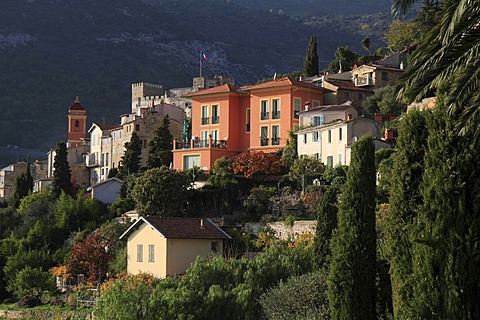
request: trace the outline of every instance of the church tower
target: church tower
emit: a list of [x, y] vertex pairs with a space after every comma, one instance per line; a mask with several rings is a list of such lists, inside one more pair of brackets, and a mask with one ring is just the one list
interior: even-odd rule
[[68, 114], [68, 141], [67, 146], [73, 147], [78, 146], [82, 144], [86, 136], [86, 124], [87, 116], [85, 108], [80, 103], [78, 96], [77, 95], [75, 102], [69, 107]]

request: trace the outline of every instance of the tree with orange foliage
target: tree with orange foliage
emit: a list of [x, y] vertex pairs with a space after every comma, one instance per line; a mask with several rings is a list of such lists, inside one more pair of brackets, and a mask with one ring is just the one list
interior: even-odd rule
[[232, 169], [235, 174], [243, 174], [244, 177], [248, 178], [252, 178], [256, 174], [263, 174], [265, 178], [265, 176], [281, 173], [284, 160], [276, 153], [255, 152], [246, 151], [234, 156], [231, 166]]
[[72, 248], [71, 253], [71, 257], [67, 265], [68, 272], [74, 275], [83, 274], [86, 276], [88, 282], [105, 279], [109, 263], [112, 258], [111, 254], [107, 251], [107, 241], [101, 232], [95, 232], [87, 236], [88, 237], [82, 242], [76, 243]]

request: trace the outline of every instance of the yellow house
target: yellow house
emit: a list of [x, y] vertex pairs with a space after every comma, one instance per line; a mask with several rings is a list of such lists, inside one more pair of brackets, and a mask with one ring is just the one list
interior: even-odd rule
[[208, 256], [214, 254], [223, 254], [224, 240], [232, 239], [229, 235], [208, 219], [194, 218], [175, 218], [150, 216], [141, 217], [121, 235], [120, 239], [127, 238], [127, 273], [136, 274], [141, 272], [148, 273], [160, 278], [165, 278], [166, 276], [184, 273], [198, 256]]

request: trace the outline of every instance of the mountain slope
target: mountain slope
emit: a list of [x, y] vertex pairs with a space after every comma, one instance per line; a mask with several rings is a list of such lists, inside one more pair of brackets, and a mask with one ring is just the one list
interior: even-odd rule
[[[0, 14], [0, 146], [13, 145], [46, 150], [66, 138], [66, 116], [68, 107], [78, 95], [88, 111], [89, 121], [117, 122], [117, 115], [130, 111], [130, 84], [139, 81], [161, 83], [168, 87], [190, 86], [192, 77], [198, 75], [200, 49], [206, 52], [210, 59], [203, 64], [204, 75], [224, 74], [234, 77], [239, 84], [251, 83], [277, 72], [284, 73], [301, 69], [310, 34], [316, 33], [319, 44], [320, 65], [324, 66], [332, 59], [335, 48], [340, 45], [349, 45], [359, 50], [362, 34], [357, 27], [343, 27], [345, 21], [339, 24], [337, 19], [306, 21], [283, 14], [274, 13], [241, 1], [209, 0], [202, 1], [126, 0], [3, 0]], [[379, 40], [373, 29], [373, 41]], [[373, 18], [382, 22], [386, 16]]]

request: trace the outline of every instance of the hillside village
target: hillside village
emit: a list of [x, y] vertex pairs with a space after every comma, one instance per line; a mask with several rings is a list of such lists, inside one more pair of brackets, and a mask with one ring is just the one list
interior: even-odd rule
[[[48, 159], [13, 163], [0, 170], [0, 302], [0, 318], [161, 319], [471, 319], [480, 318], [478, 268], [478, 233], [480, 229], [478, 119], [465, 101], [478, 101], [478, 96], [465, 85], [461, 95], [436, 67], [428, 71], [439, 78], [429, 84], [416, 74], [433, 54], [423, 39], [396, 52], [380, 51], [346, 60], [340, 47], [332, 64], [339, 70], [319, 72], [316, 37], [311, 36], [302, 72], [260, 79], [254, 84], [238, 86], [232, 78], [223, 75], [201, 76], [192, 78], [192, 87], [166, 89], [161, 83], [131, 83], [131, 110], [113, 123], [89, 122], [89, 108], [78, 95], [65, 110], [66, 140], [48, 152]], [[469, 73], [464, 69], [455, 70], [442, 56], [437, 59], [460, 83]], [[437, 3], [433, 9], [449, 18], [449, 11]], [[441, 31], [434, 28], [421, 36], [432, 37]], [[371, 53], [367, 36], [362, 44]], [[207, 56], [200, 51], [200, 64]], [[478, 30], [478, 13], [473, 29]]]

